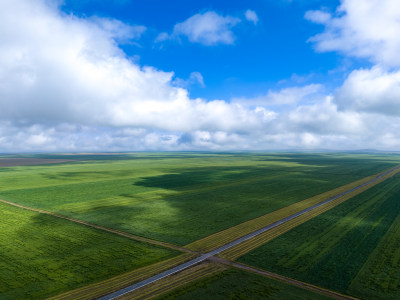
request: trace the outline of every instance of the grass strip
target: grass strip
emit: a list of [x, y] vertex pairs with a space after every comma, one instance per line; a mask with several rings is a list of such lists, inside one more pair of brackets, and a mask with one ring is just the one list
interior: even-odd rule
[[[265, 215], [240, 224], [214, 234], [194, 242], [185, 246], [185, 248], [201, 252], [208, 252], [235, 240], [241, 237], [282, 219], [323, 201], [331, 197], [344, 192], [369, 181], [383, 173], [383, 171], [373, 176], [369, 176], [357, 181], [345, 185], [340, 187], [293, 204], [273, 212]], [[340, 204], [343, 199], [348, 199], [377, 184], [399, 172], [400, 170], [396, 170], [378, 180], [368, 185], [363, 187], [333, 201], [335, 203]], [[320, 209], [322, 211], [325, 206]]]
[[193, 254], [186, 253], [176, 257], [129, 272], [111, 278], [106, 280], [64, 293], [51, 298], [49, 299], [53, 300], [92, 299], [98, 298], [114, 292], [140, 281], [174, 267], [187, 261], [195, 257]]
[[200, 264], [193, 267], [167, 277], [160, 280], [154, 283], [117, 298], [119, 300], [138, 299], [151, 299], [178, 288], [191, 283], [200, 279], [208, 277], [220, 272], [226, 269], [227, 267], [223, 265], [212, 262], [204, 262]]
[[231, 260], [236, 260], [236, 259], [266, 243], [287, 232], [296, 227], [321, 214], [331, 209], [353, 197], [373, 187], [387, 179], [392, 177], [400, 172], [400, 168], [387, 174], [383, 177], [378, 180], [356, 190], [350, 193], [336, 199], [307, 213], [300, 216], [281, 225], [242, 243], [225, 251], [219, 255], [220, 257]]

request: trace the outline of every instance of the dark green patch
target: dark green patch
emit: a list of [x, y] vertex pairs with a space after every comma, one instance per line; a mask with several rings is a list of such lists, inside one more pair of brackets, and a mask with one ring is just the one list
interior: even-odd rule
[[[350, 199], [329, 211], [295, 228], [283, 235], [260, 247], [240, 258], [239, 261], [290, 277], [344, 293], [349, 293], [348, 288], [392, 224], [400, 212], [399, 196], [400, 192], [400, 176], [396, 176]], [[351, 290], [353, 296], [358, 296], [357, 290]], [[400, 281], [400, 276], [396, 281]]]
[[330, 299], [310, 291], [301, 289], [287, 284], [254, 274], [245, 272], [240, 270], [231, 269], [206, 278], [202, 279], [175, 290], [167, 294], [161, 296], [155, 299], [161, 300], [174, 299], [184, 300], [209, 299]]

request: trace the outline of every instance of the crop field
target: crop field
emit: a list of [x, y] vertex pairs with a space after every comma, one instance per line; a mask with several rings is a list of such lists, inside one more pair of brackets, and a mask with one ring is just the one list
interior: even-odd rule
[[138, 153], [140, 154], [96, 155], [52, 155], [32, 156], [32, 158], [67, 159], [77, 160], [66, 164], [31, 166], [18, 166], [1, 168], [0, 187], [0, 198], [17, 203], [54, 212], [103, 226], [154, 239], [182, 245], [186, 245], [215, 233], [282, 208], [389, 168], [399, 163], [398, 157], [387, 155], [315, 154], [223, 154], [201, 153]]
[[[295, 203], [262, 216], [218, 232], [185, 246], [186, 248], [202, 252], [207, 252], [222, 246], [234, 240], [251, 233], [259, 229], [267, 226], [284, 218], [299, 212], [307, 208], [317, 204], [334, 196], [368, 183], [377, 176], [373, 175], [356, 181], [301, 201]], [[397, 169], [379, 179], [338, 198], [326, 205], [320, 207], [306, 214], [292, 220], [283, 225], [259, 235], [228, 250], [223, 252], [223, 257], [230, 259], [235, 259], [250, 251], [283, 233], [327, 210], [366, 190], [372, 186], [381, 182], [397, 173], [400, 169]]]
[[178, 254], [177, 252], [144, 244], [57, 218], [40, 214], [0, 203], [0, 299], [42, 299], [72, 289], [89, 284], [169, 258]]
[[[147, 266], [116, 276], [110, 278], [99, 282], [81, 287], [55, 296], [48, 299], [55, 300], [96, 299], [107, 294], [117, 291], [125, 287], [148, 278], [180, 264], [195, 257], [193, 254], [186, 253]], [[170, 281], [170, 278], [166, 279]]]
[[[353, 197], [394, 176], [400, 172], [400, 169], [396, 169], [377, 180], [376, 180], [349, 193], [335, 199], [324, 205], [318, 207], [285, 223], [244, 242], [221, 253], [218, 256], [231, 260], [235, 260], [239, 257], [251, 251], [285, 233], [305, 222], [329, 210]], [[263, 217], [267, 219], [269, 215], [274, 215], [276, 214], [281, 215], [286, 214], [281, 219], [284, 217], [294, 213], [294, 212], [289, 213], [288, 210], [291, 211], [293, 206], [303, 206], [306, 202], [308, 207], [316, 203], [321, 202], [320, 198], [328, 199], [333, 195], [337, 195], [352, 188], [356, 187], [363, 183], [369, 182], [373, 176], [364, 179], [327, 192], [300, 202], [272, 213]], [[326, 196], [326, 194], [330, 194], [331, 196]], [[254, 220], [247, 222], [246, 223], [252, 222]]]
[[352, 198], [330, 210], [304, 223], [241, 257], [238, 261], [292, 278], [364, 299], [400, 299], [400, 204], [399, 200], [400, 190], [400, 174], [393, 177]]
[[159, 300], [176, 299], [182, 300], [218, 299], [297, 299], [331, 299], [313, 292], [288, 285], [282, 282], [271, 279], [258, 275], [234, 269], [229, 269], [216, 274], [210, 277], [204, 278], [165, 294], [155, 299]]

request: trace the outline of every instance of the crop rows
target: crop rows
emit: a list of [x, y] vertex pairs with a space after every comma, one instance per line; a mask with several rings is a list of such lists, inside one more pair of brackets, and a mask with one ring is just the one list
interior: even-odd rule
[[372, 253], [370, 257], [360, 271], [358, 276], [354, 279], [349, 287], [349, 293], [357, 294], [362, 298], [371, 298], [380, 299], [378, 298], [396, 299], [400, 299], [400, 226], [400, 215], [399, 215], [382, 240]]
[[397, 175], [359, 195], [287, 232], [240, 258], [239, 261], [260, 267], [276, 273], [330, 289], [365, 299], [400, 299], [400, 290], [400, 233], [399, 222], [400, 206], [398, 202], [398, 197], [400, 189], [400, 177]]
[[123, 274], [111, 278], [106, 280], [77, 289], [49, 298], [53, 300], [94, 299], [116, 291], [157, 274], [174, 267], [195, 257], [195, 255], [186, 253], [173, 258], [169, 259]]
[[[265, 215], [230, 228], [207, 237], [185, 246], [186, 248], [197, 251], [206, 252], [210, 251], [224, 245], [245, 235], [267, 226], [290, 215], [294, 214], [311, 206], [330, 198], [331, 197], [367, 182], [374, 178], [376, 176], [370, 176], [365, 178], [321, 194], [299, 202]], [[377, 184], [399, 172], [400, 170], [397, 170], [368, 185], [339, 198], [324, 206], [312, 211], [310, 217], [311, 218], [316, 215], [316, 212], [321, 213]], [[292, 221], [283, 225], [278, 227], [276, 232], [280, 232], [281, 228], [288, 228], [285, 232], [302, 223], [297, 223], [298, 221], [292, 220]], [[248, 243], [252, 243], [254, 239], [260, 242], [269, 235], [265, 234], [254, 238]], [[244, 250], [247, 244], [246, 242], [234, 248], [235, 249], [239, 248]], [[301, 222], [305, 222], [307, 220], [308, 213], [307, 216], [301, 216]], [[277, 236], [279, 235], [272, 235], [267, 241]], [[291, 227], [290, 224], [297, 224]], [[234, 249], [226, 251], [232, 251]]]
[[[230, 249], [223, 252], [220, 256], [226, 259], [234, 260], [268, 242], [282, 234], [287, 232], [301, 224], [327, 211], [349, 199], [355, 196], [380, 183], [386, 179], [392, 177], [396, 174], [400, 172], [400, 168], [388, 174], [376, 181], [372, 183], [334, 200], [307, 213], [300, 216], [264, 233], [257, 236], [234, 247]], [[360, 184], [359, 182], [356, 186]]]

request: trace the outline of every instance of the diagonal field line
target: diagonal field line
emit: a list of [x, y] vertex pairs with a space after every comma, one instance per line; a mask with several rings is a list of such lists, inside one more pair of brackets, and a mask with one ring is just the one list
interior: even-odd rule
[[248, 265], [227, 260], [222, 258], [217, 257], [213, 257], [209, 259], [238, 269], [257, 274], [270, 278], [284, 282], [293, 286], [295, 286], [329, 296], [333, 298], [338, 299], [356, 300], [357, 298], [350, 296], [341, 294], [337, 292], [323, 288], [304, 282], [287, 277], [274, 273], [256, 268]]
[[183, 252], [195, 254], [199, 254], [198, 252], [187, 249], [186, 248], [160, 241], [154, 240], [139, 236], [134, 235], [121, 231], [114, 229], [104, 227], [97, 225], [81, 220], [54, 213], [51, 212], [22, 205], [12, 202], [6, 200], [0, 199], [0, 202], [16, 207], [43, 214], [74, 222], [83, 225], [96, 229], [104, 231], [111, 233], [128, 238], [132, 240], [143, 242], [145, 243], [163, 247]]
[[285, 223], [309, 212], [334, 200], [375, 182], [390, 173], [400, 169], [400, 165], [382, 173], [376, 177], [360, 185], [332, 197], [299, 212], [291, 215], [254, 232], [246, 235], [214, 250], [200, 256], [187, 262], [142, 281], [105, 296], [98, 299], [101, 300], [111, 300], [136, 290], [147, 285], [191, 267], [208, 259], [226, 250], [235, 246], [260, 234], [270, 230]]

